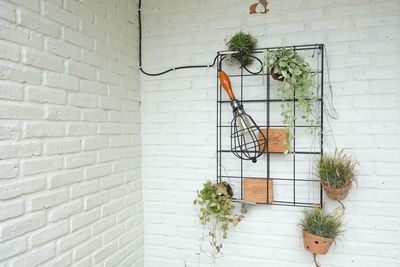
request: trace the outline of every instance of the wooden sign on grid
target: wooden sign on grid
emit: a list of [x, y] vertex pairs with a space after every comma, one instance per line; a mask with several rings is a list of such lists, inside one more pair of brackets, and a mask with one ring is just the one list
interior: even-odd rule
[[[285, 139], [286, 141], [288, 137], [288, 133], [283, 129], [273, 128], [266, 129], [268, 128], [263, 128], [265, 129], [261, 129], [262, 134], [267, 138], [268, 142], [268, 152], [271, 153], [283, 153], [285, 152], [287, 148], [285, 144]], [[266, 148], [263, 152], [267, 152]]]
[[273, 200], [273, 184], [272, 179], [258, 178], [244, 178], [243, 182], [244, 188], [244, 197], [243, 197], [245, 202], [261, 203], [268, 204], [272, 204]]

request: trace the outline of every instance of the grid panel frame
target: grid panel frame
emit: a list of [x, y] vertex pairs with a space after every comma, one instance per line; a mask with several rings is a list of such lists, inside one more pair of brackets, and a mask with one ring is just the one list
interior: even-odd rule
[[[317, 75], [317, 81], [319, 88], [317, 103], [318, 120], [319, 135], [319, 151], [296, 151], [296, 130], [310, 127], [302, 125], [294, 125], [293, 152], [284, 156], [291, 157], [292, 163], [292, 177], [272, 177], [271, 172], [271, 166], [276, 163], [268, 149], [265, 154], [265, 174], [257, 177], [253, 177], [245, 176], [246, 160], [238, 159], [239, 175], [223, 175], [224, 163], [227, 154], [231, 153], [230, 149], [222, 148], [223, 138], [231, 138], [222, 134], [223, 128], [227, 127], [227, 121], [222, 116], [223, 105], [229, 105], [231, 101], [222, 99], [224, 93], [217, 74], [217, 116], [216, 139], [217, 182], [227, 181], [231, 183], [240, 184], [239, 192], [235, 194], [233, 200], [237, 202], [244, 202], [243, 197], [244, 190], [243, 185], [244, 178], [259, 178], [270, 179], [274, 182], [286, 182], [291, 185], [292, 196], [290, 200], [275, 200], [271, 203], [267, 203], [264, 205], [274, 205], [287, 206], [306, 207], [323, 206], [323, 189], [318, 179], [306, 179], [298, 178], [297, 174], [297, 170], [299, 163], [299, 158], [304, 155], [314, 155], [322, 158], [324, 151], [324, 138], [323, 134], [324, 128], [324, 55], [324, 44], [310, 44], [312, 45], [285, 46], [291, 48], [295, 51], [312, 51], [313, 55], [317, 55], [317, 68], [313, 68]], [[279, 126], [284, 127], [283, 125], [277, 125], [271, 124], [271, 103], [281, 103], [281, 99], [271, 97], [271, 76], [270, 71], [267, 67], [266, 73], [253, 74], [248, 72], [243, 68], [240, 68], [240, 73], [236, 74], [228, 75], [229, 78], [239, 78], [240, 96], [238, 99], [241, 104], [262, 103], [266, 104], [265, 113], [265, 117], [266, 125], [259, 126], [268, 129]], [[265, 85], [265, 93], [266, 97], [262, 99], [247, 99], [244, 96], [244, 83], [247, 77], [256, 77], [257, 75], [266, 80]], [[301, 198], [299, 190], [296, 190], [298, 186], [303, 183], [309, 183], [318, 186], [318, 197], [313, 196], [313, 200]], [[220, 70], [226, 56], [231, 51], [219, 51], [217, 61]], [[260, 48], [255, 51], [256, 55], [262, 55], [266, 52], [276, 50], [284, 47], [272, 47], [268, 48]], [[295, 95], [292, 100], [294, 106], [296, 101]], [[258, 161], [264, 161], [261, 157]]]

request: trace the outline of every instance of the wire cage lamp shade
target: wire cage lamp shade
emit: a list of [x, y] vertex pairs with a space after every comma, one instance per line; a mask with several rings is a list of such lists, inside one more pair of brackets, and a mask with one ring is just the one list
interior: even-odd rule
[[239, 158], [246, 160], [251, 160], [254, 164], [260, 156], [264, 153], [267, 148], [267, 140], [263, 133], [255, 122], [252, 117], [245, 113], [242, 105], [236, 100], [232, 102], [232, 104], [234, 117], [231, 122], [231, 150], [234, 155]]
[[233, 92], [230, 80], [226, 73], [222, 69], [219, 73], [220, 82], [231, 100], [231, 105], [233, 112], [233, 119], [231, 122], [231, 152], [237, 157], [244, 160], [250, 160], [254, 163], [257, 162], [257, 158], [263, 154], [267, 147], [267, 140], [262, 132], [251, 116], [246, 113], [241, 103], [236, 98]]

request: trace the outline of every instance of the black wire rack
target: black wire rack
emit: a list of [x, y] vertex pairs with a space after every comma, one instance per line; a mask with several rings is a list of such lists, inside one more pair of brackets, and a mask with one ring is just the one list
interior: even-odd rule
[[[302, 141], [297, 140], [310, 126], [296, 122], [293, 130], [294, 136], [292, 143], [292, 153], [286, 154], [279, 154], [267, 152], [254, 164], [234, 156], [228, 144], [230, 137], [230, 122], [232, 118], [232, 113], [230, 107], [230, 102], [222, 88], [217, 77], [217, 150], [217, 182], [226, 181], [230, 183], [234, 189], [234, 201], [244, 203], [244, 178], [259, 178], [272, 180], [274, 192], [273, 201], [266, 205], [273, 205], [307, 207], [322, 206], [323, 192], [320, 182], [313, 174], [315, 161], [323, 156], [324, 105], [323, 101], [324, 87], [324, 44], [312, 44], [310, 45], [288, 46], [298, 53], [304, 53], [307, 62], [312, 61], [311, 68], [316, 74], [319, 89], [315, 110], [318, 123], [314, 126], [319, 134], [313, 136], [313, 147], [308, 149], [303, 145], [299, 145]], [[259, 73], [250, 72], [246, 69], [237, 67], [227, 71], [231, 80], [239, 101], [246, 109], [249, 114], [257, 113], [259, 115], [255, 119], [260, 128], [270, 129], [275, 128], [284, 128], [283, 123], [279, 123], [273, 114], [280, 114], [280, 104], [283, 100], [275, 95], [277, 82], [273, 80], [268, 69]], [[231, 51], [219, 51], [217, 61], [219, 68], [230, 68], [224, 61]], [[265, 52], [276, 50], [282, 47], [258, 48], [254, 54], [258, 59], [264, 57]], [[262, 92], [262, 94], [250, 94], [258, 96], [249, 96], [248, 92]], [[289, 100], [295, 105], [296, 100], [295, 96]]]

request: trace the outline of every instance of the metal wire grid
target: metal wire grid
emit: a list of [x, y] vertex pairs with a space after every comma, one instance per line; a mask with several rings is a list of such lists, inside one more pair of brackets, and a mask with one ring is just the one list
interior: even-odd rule
[[[240, 195], [234, 195], [234, 201], [243, 202], [243, 182], [244, 178], [262, 178], [269, 179], [273, 181], [282, 181], [290, 183], [293, 196], [292, 200], [275, 200], [267, 205], [295, 206], [302, 207], [322, 206], [323, 196], [322, 191], [322, 187], [318, 179], [303, 179], [296, 177], [296, 168], [299, 155], [316, 155], [322, 157], [324, 152], [323, 148], [324, 112], [324, 105], [323, 101], [324, 91], [324, 44], [313, 44], [309, 45], [289, 46], [295, 51], [304, 51], [308, 50], [313, 51], [313, 56], [317, 55], [317, 69], [314, 70], [318, 74], [319, 93], [317, 101], [317, 105], [319, 109], [319, 125], [315, 126], [320, 129], [319, 138], [319, 151], [296, 151], [296, 131], [300, 128], [307, 128], [310, 126], [297, 125], [295, 121], [293, 145], [293, 153], [284, 156], [291, 157], [292, 165], [292, 177], [285, 178], [279, 177], [271, 177], [271, 165], [277, 162], [272, 159], [267, 145], [266, 158], [266, 171], [263, 176], [251, 177], [244, 175], [244, 159], [237, 159], [240, 169], [240, 175], [223, 175], [224, 162], [226, 155], [236, 151], [229, 149], [222, 149], [222, 139], [230, 137], [222, 134], [223, 129], [232, 126], [226, 125], [227, 121], [223, 121], [222, 114], [222, 109], [223, 105], [229, 105], [231, 101], [227, 100], [223, 100], [223, 91], [217, 75], [217, 139], [216, 141], [217, 147], [216, 151], [217, 155], [217, 182], [225, 181], [234, 182], [240, 181]], [[271, 76], [269, 70], [265, 73], [253, 74], [246, 72], [242, 67], [239, 74], [228, 75], [231, 78], [235, 77], [240, 79], [240, 97], [239, 102], [244, 105], [252, 103], [266, 103], [266, 108], [265, 113], [266, 125], [259, 125], [260, 128], [283, 128], [283, 125], [275, 125], [271, 124], [271, 103], [280, 103], [283, 101], [292, 101], [294, 106], [296, 101], [295, 95], [293, 99], [285, 100], [275, 98], [271, 98]], [[266, 98], [262, 99], [249, 99], [243, 98], [244, 82], [245, 78], [259, 76], [266, 79]], [[317, 184], [319, 188], [318, 197], [313, 196], [313, 200], [301, 201], [296, 188], [298, 183], [306, 183], [310, 186]], [[256, 50], [254, 54], [263, 56], [264, 52], [275, 50], [282, 47], [272, 47], [268, 48], [261, 48]], [[220, 51], [217, 58], [218, 66], [222, 67], [223, 61], [226, 55], [230, 51]], [[262, 164], [263, 159], [260, 159], [258, 164]]]

